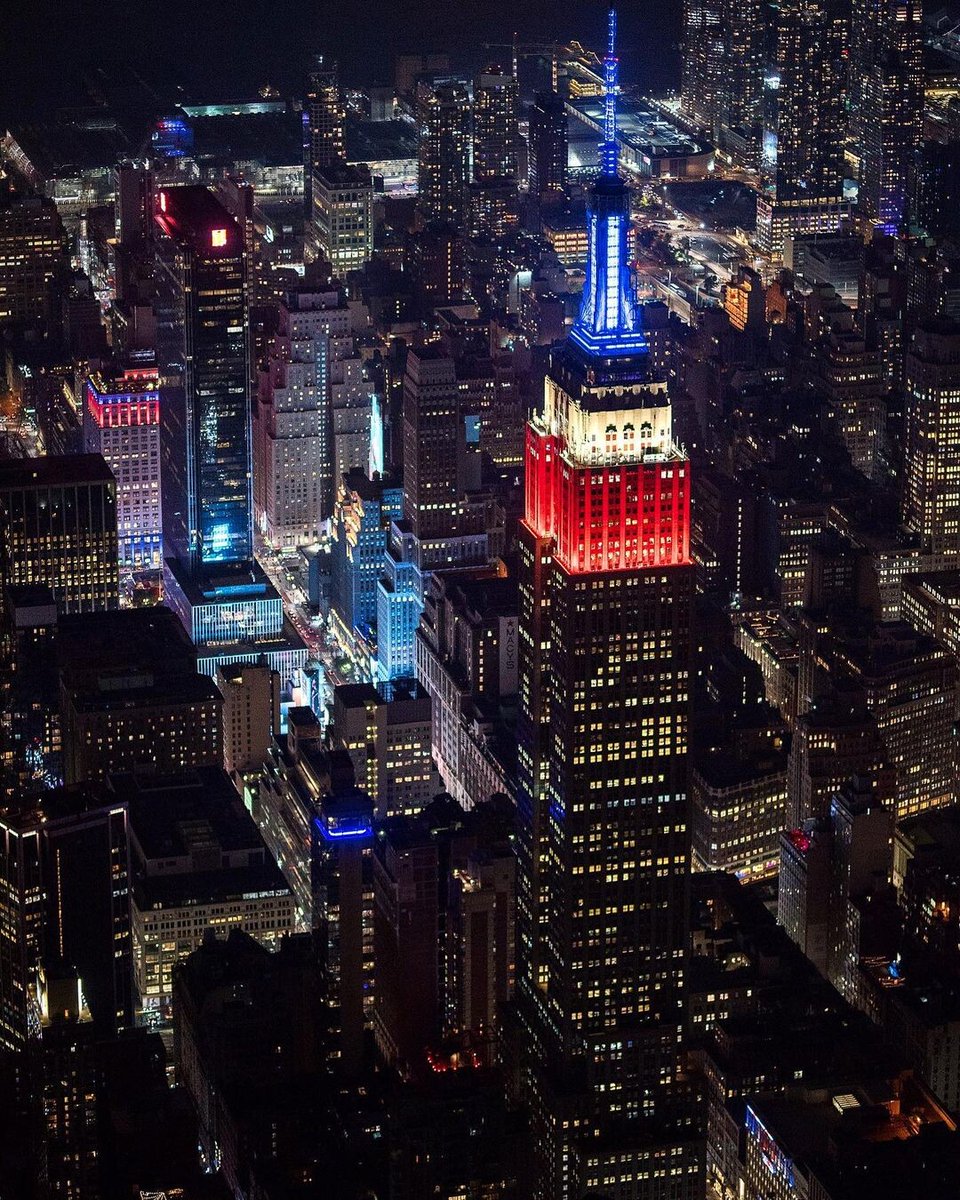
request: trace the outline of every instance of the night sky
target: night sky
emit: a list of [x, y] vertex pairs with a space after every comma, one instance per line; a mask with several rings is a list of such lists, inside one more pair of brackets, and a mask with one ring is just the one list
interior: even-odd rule
[[[193, 100], [237, 98], [251, 94], [264, 82], [272, 82], [285, 94], [299, 92], [310, 52], [321, 50], [339, 57], [345, 84], [362, 84], [392, 79], [392, 54], [406, 49], [449, 50], [467, 68], [506, 52], [481, 50], [482, 41], [509, 41], [514, 30], [528, 40], [575, 37], [599, 47], [606, 15], [603, 0], [576, 0], [566, 3], [507, 0], [376, 0], [233, 0], [0, 0], [0, 123], [45, 115], [60, 106], [85, 102], [84, 75], [125, 62], [167, 99], [180, 85]], [[623, 75], [651, 92], [678, 84], [678, 44], [681, 0], [629, 0], [620, 5]]]

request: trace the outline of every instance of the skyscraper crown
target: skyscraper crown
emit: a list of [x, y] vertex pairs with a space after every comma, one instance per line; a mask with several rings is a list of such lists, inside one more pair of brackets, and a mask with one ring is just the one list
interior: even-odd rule
[[602, 358], [647, 355], [647, 345], [643, 330], [641, 314], [630, 274], [629, 259], [630, 193], [618, 173], [617, 112], [619, 62], [616, 53], [616, 10], [610, 9], [608, 21], [608, 46], [604, 61], [604, 111], [603, 140], [600, 145], [600, 169], [592, 190], [588, 210], [588, 265], [580, 311], [570, 334], [570, 340], [589, 356]]

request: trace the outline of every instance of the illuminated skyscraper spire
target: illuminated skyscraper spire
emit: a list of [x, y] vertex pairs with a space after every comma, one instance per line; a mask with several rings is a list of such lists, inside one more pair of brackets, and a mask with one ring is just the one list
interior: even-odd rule
[[608, 21], [608, 47], [604, 62], [604, 94], [603, 139], [600, 145], [600, 171], [592, 189], [588, 210], [588, 265], [580, 311], [570, 334], [570, 340], [590, 356], [603, 358], [645, 355], [647, 351], [640, 310], [630, 276], [628, 238], [630, 223], [629, 190], [618, 175], [617, 111], [619, 62], [615, 52], [616, 10], [610, 9]]
[[608, 15], [608, 46], [603, 65], [604, 69], [604, 140], [600, 149], [600, 162], [602, 175], [617, 176], [618, 156], [616, 137], [617, 124], [616, 99], [618, 92], [618, 77], [619, 63], [615, 52], [616, 30], [616, 10], [611, 8]]

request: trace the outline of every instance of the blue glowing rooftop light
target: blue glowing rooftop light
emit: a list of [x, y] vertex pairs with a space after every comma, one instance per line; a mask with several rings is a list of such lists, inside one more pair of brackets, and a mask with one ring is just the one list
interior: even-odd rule
[[368, 817], [356, 814], [333, 816], [322, 814], [316, 820], [317, 827], [324, 838], [329, 841], [345, 841], [360, 840], [372, 837], [373, 830]]
[[615, 54], [616, 12], [611, 8], [608, 20], [608, 47], [604, 62], [604, 101], [603, 140], [600, 145], [600, 171], [592, 189], [588, 210], [588, 263], [580, 311], [571, 331], [570, 340], [592, 357], [636, 356], [648, 353], [641, 314], [631, 278], [628, 242], [630, 219], [629, 190], [618, 175], [617, 108], [619, 62]]

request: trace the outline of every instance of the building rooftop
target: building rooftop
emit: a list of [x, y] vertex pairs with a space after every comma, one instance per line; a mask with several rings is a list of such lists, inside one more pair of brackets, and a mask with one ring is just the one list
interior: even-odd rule
[[233, 851], [264, 851], [262, 839], [228, 775], [221, 768], [210, 766], [175, 775], [161, 775], [125, 773], [109, 776], [108, 786], [114, 797], [128, 804], [132, 834], [141, 860], [152, 874], [150, 864], [173, 858], [196, 856], [197, 849], [213, 847], [225, 855]]
[[161, 606], [62, 616], [58, 626], [58, 657], [61, 671], [68, 686], [101, 692], [112, 690], [111, 678], [151, 674], [158, 678], [189, 677], [196, 675], [196, 651], [180, 621], [171, 609]]
[[[709, 153], [713, 147], [707, 142], [693, 137], [650, 106], [632, 99], [621, 97], [617, 106], [617, 140], [623, 146], [648, 156], [657, 157], [681, 157]], [[595, 131], [602, 131], [604, 110], [603, 97], [596, 96], [568, 100], [567, 105], [569, 111]]]
[[82, 455], [44, 456], [33, 458], [0, 460], [0, 490], [40, 488], [98, 483], [115, 483], [114, 476], [101, 454], [83, 454]]
[[172, 239], [191, 243], [194, 249], [212, 257], [235, 255], [243, 249], [240, 231], [234, 218], [208, 188], [200, 185], [161, 188], [157, 193], [156, 223]]

